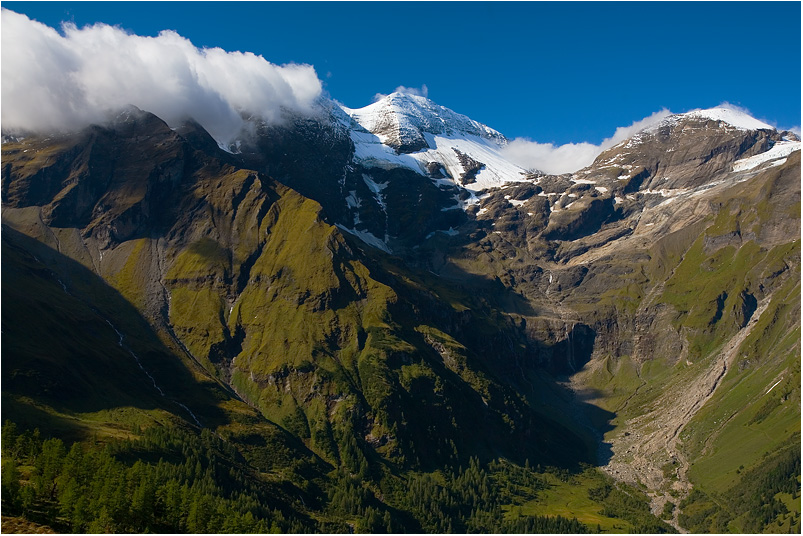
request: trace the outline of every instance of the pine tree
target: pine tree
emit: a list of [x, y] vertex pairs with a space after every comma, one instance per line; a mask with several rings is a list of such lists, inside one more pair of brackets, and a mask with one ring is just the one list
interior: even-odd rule
[[[2, 472], [0, 480], [2, 483], [2, 500], [14, 508], [19, 505], [19, 498], [20, 486], [18, 466], [17, 460], [10, 456], [2, 458]], [[3, 441], [5, 442], [5, 426], [4, 429], [4, 437]]]

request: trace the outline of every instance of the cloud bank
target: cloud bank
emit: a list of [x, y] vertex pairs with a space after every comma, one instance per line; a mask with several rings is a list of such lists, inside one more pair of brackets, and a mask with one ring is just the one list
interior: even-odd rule
[[293, 64], [278, 66], [253, 53], [227, 52], [219, 48], [199, 49], [187, 39], [172, 31], [163, 31], [156, 37], [144, 37], [127, 33], [119, 28], [101, 24], [79, 28], [69, 23], [63, 24], [61, 34], [52, 28], [9, 10], [2, 8], [2, 125], [4, 131], [26, 130], [42, 132], [71, 130], [104, 121], [110, 113], [132, 104], [155, 114], [172, 126], [189, 117], [199, 122], [219, 143], [228, 143], [241, 131], [243, 124], [241, 113], [255, 114], [270, 122], [279, 120], [283, 108], [307, 113], [323, 90], [313, 66]]
[[557, 174], [573, 172], [590, 165], [601, 152], [627, 139], [639, 131], [659, 122], [672, 113], [665, 108], [627, 126], [617, 128], [612, 136], [604, 140], [598, 145], [585, 142], [568, 144], [557, 146], [551, 143], [540, 143], [524, 138], [517, 138], [511, 141], [502, 151], [503, 155], [513, 162], [527, 169], [535, 169], [552, 174]]

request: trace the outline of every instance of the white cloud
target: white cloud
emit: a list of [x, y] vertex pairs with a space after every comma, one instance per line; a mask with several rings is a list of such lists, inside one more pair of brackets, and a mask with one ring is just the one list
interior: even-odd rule
[[131, 104], [155, 114], [172, 125], [190, 116], [204, 126], [218, 142], [232, 141], [243, 127], [241, 112], [259, 115], [268, 121], [278, 121], [282, 108], [307, 112], [321, 93], [322, 86], [312, 66], [293, 64], [278, 66], [253, 53], [227, 52], [219, 48], [199, 49], [188, 40], [172, 31], [163, 31], [156, 37], [145, 37], [129, 34], [119, 28], [101, 24], [80, 28], [68, 23], [63, 25], [61, 34], [54, 29], [9, 10], [2, 9], [2, 125], [4, 131], [25, 130], [39, 131], [68, 130], [103, 121], [109, 113]]
[[626, 127], [618, 127], [612, 136], [604, 140], [598, 145], [585, 142], [568, 144], [557, 146], [551, 143], [540, 143], [524, 138], [517, 138], [513, 140], [502, 150], [504, 155], [513, 162], [527, 169], [536, 169], [547, 173], [556, 174], [573, 172], [590, 165], [601, 152], [627, 139], [639, 131], [659, 122], [671, 113], [665, 108], [641, 120], [637, 121]]
[[602, 150], [599, 146], [585, 142], [574, 144], [574, 143], [557, 146], [551, 143], [540, 143], [524, 138], [516, 138], [502, 149], [502, 154], [512, 162], [526, 169], [538, 170], [552, 174], [558, 174], [576, 171], [592, 163], [596, 157]]
[[[428, 88], [425, 83], [419, 88], [409, 87], [403, 86], [399, 86], [392, 92], [396, 93], [400, 93], [424, 97], [427, 98], [428, 96]], [[376, 93], [373, 98], [373, 102], [377, 102], [382, 99], [388, 96], [388, 94]]]
[[393, 92], [408, 94], [424, 97], [428, 97], [428, 88], [426, 84], [422, 84], [421, 88], [408, 87], [404, 86], [398, 86]]

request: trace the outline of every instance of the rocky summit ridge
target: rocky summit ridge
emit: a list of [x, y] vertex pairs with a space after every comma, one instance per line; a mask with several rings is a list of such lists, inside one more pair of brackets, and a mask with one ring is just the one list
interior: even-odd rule
[[[800, 140], [739, 112], [721, 107], [670, 116], [601, 153], [590, 166], [561, 176], [529, 172], [503, 158], [503, 135], [422, 97], [395, 93], [356, 111], [327, 100], [313, 116], [288, 115], [279, 125], [252, 120], [251, 135], [224, 149], [194, 120], [171, 126], [147, 111], [129, 109], [108, 123], [77, 132], [4, 138], [2, 147], [3, 415], [67, 438], [136, 436], [144, 428], [206, 429], [233, 447], [257, 480], [285, 485], [276, 496], [286, 514], [305, 519], [296, 529], [345, 529], [369, 506], [408, 531], [446, 531], [452, 525], [426, 516], [436, 506], [462, 530], [523, 530], [490, 501], [463, 513], [458, 498], [426, 503], [431, 483], [419, 474], [436, 472], [456, 484], [492, 460], [510, 505], [545, 505], [552, 476], [531, 481], [534, 466], [555, 468], [554, 475], [601, 483], [587, 492], [595, 518], [612, 530], [723, 532], [800, 526], [788, 484], [800, 476], [786, 467], [800, 441]], [[778, 474], [783, 486], [757, 478], [756, 474]], [[622, 510], [621, 492], [641, 506]], [[757, 506], [750, 502], [756, 496], [774, 497]], [[760, 508], [772, 519], [755, 521]]]

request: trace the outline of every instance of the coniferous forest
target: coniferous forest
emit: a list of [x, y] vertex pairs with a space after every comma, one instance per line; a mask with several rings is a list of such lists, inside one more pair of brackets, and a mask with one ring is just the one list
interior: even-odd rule
[[[599, 532], [600, 526], [590, 526], [559, 515], [509, 516], [505, 505], [534, 499], [549, 486], [547, 476], [567, 483], [576, 476], [562, 469], [522, 467], [503, 460], [482, 464], [473, 457], [466, 467], [448, 468], [430, 473], [410, 473], [405, 480], [387, 476], [378, 480], [343, 469], [331, 472], [324, 480], [306, 482], [306, 490], [263, 479], [234, 446], [204, 429], [200, 434], [185, 430], [156, 427], [135, 431], [136, 438], [103, 443], [77, 442], [67, 445], [59, 438], [45, 438], [36, 430], [22, 430], [9, 420], [2, 427], [2, 498], [4, 515], [16, 515], [63, 532], [249, 533], [328, 532], [392, 533], [397, 532], [473, 533], [574, 533]], [[672, 529], [649, 514], [648, 504], [607, 481], [588, 492], [614, 516], [640, 532], [668, 532]]]

